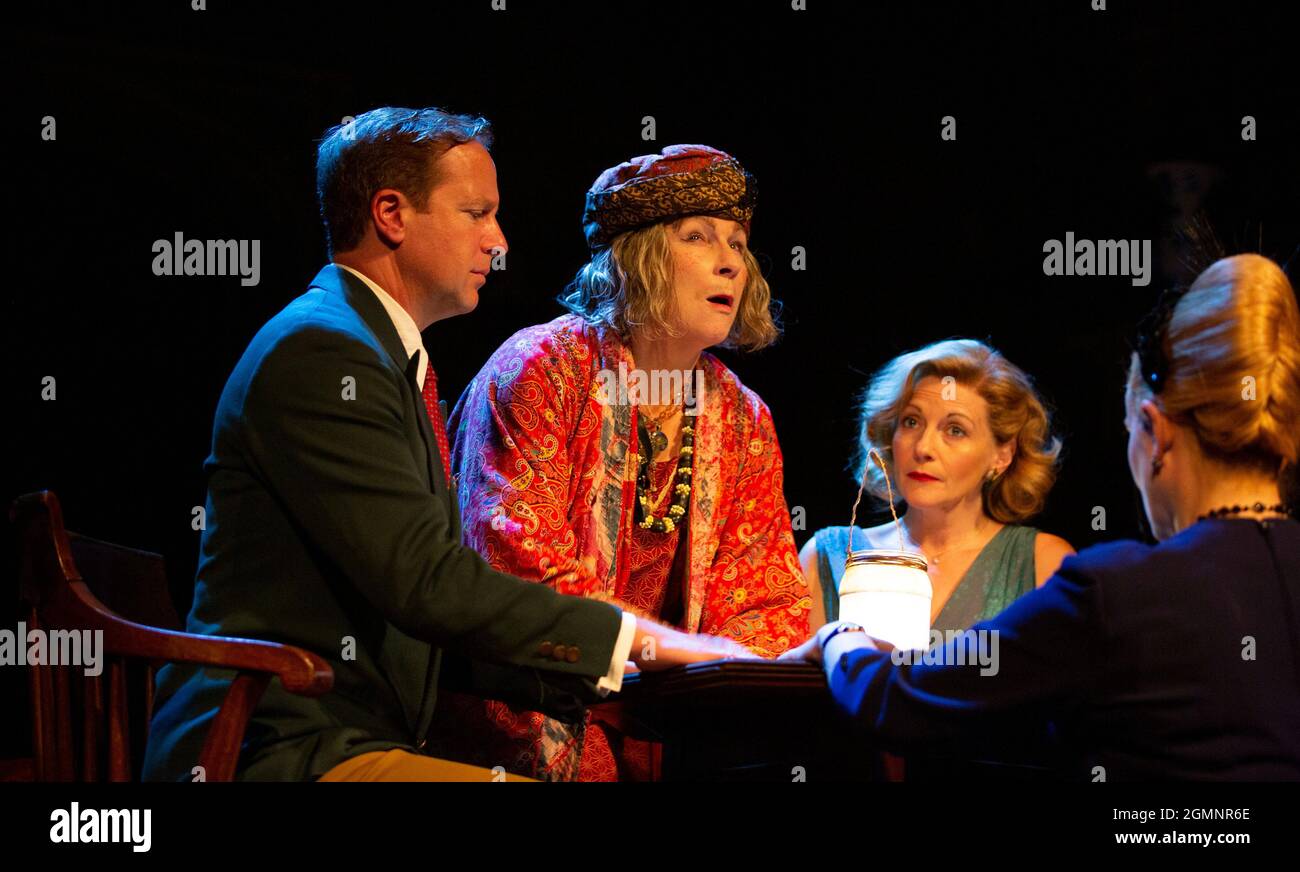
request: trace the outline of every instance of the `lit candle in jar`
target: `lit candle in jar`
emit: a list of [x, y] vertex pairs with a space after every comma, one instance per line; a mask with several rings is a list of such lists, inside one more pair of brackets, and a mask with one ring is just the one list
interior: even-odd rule
[[859, 624], [872, 637], [885, 641], [902, 650], [925, 649], [929, 646], [932, 591], [925, 556], [913, 552], [883, 549], [866, 549], [850, 552], [839, 588], [839, 618]]
[[839, 585], [839, 618], [861, 625], [869, 636], [888, 642], [899, 650], [927, 649], [930, 641], [930, 613], [933, 591], [927, 570], [928, 564], [924, 554], [905, 550], [901, 527], [896, 511], [887, 467], [878, 451], [871, 447], [868, 458], [874, 461], [883, 474], [890, 508], [899, 537], [899, 550], [879, 549], [852, 550], [852, 535], [856, 522], [856, 511], [866, 485], [868, 469], [864, 468], [864, 476], [851, 514], [844, 572]]

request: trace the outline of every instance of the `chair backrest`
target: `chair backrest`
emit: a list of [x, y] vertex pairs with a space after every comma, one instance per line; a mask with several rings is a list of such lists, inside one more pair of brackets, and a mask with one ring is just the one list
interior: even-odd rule
[[173, 605], [167, 580], [164, 558], [159, 554], [102, 541], [68, 531], [73, 559], [81, 578], [98, 599], [115, 613], [133, 622], [171, 630], [182, 630], [183, 625]]
[[[84, 619], [84, 609], [71, 607], [78, 601], [73, 586], [83, 586], [113, 612], [137, 623], [177, 630], [181, 626], [171, 602], [162, 555], [120, 546], [65, 531], [56, 498], [51, 493], [48, 500], [29, 501], [15, 511], [20, 527], [20, 606], [26, 632], [36, 631], [45, 649], [44, 663], [29, 663], [34, 778], [51, 781], [137, 781], [153, 707], [153, 674], [160, 663], [107, 655], [102, 642], [102, 630]], [[27, 638], [15, 641], [27, 649]]]
[[10, 511], [19, 536], [19, 596], [24, 633], [42, 646], [35, 658], [28, 656], [27, 640], [18, 640], [29, 663], [34, 774], [37, 781], [124, 781], [138, 779], [153, 706], [154, 671], [169, 660], [237, 671], [209, 731], [198, 763], [209, 781], [232, 779], [248, 721], [271, 677], [279, 677], [286, 691], [316, 697], [332, 688], [333, 672], [320, 656], [287, 645], [183, 633], [171, 603], [161, 556], [66, 532], [56, 495], [46, 491], [17, 498]]

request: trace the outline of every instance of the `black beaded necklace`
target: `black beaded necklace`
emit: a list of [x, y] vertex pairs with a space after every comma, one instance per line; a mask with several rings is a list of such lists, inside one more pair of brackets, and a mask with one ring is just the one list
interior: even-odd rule
[[653, 513], [655, 508], [651, 503], [650, 464], [654, 453], [650, 436], [643, 422], [638, 421], [638, 469], [636, 495], [637, 499], [637, 522], [641, 528], [661, 533], [671, 533], [686, 514], [692, 489], [691, 481], [693, 458], [693, 426], [684, 420], [681, 429], [681, 444], [673, 489], [675, 496], [666, 513], [657, 519]]
[[1288, 512], [1287, 505], [1280, 503], [1267, 506], [1260, 501], [1249, 505], [1236, 505], [1219, 507], [1197, 517], [1197, 521], [1216, 519], [1246, 512], [1264, 513], [1268, 512], [1286, 516]]

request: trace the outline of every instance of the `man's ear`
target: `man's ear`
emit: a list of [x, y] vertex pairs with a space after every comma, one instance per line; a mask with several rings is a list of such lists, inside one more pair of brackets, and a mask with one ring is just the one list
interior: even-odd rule
[[378, 238], [390, 248], [397, 248], [405, 238], [405, 217], [402, 210], [410, 204], [401, 192], [394, 189], [385, 188], [378, 191], [373, 195], [370, 204], [370, 213]]
[[1173, 422], [1153, 400], [1143, 400], [1139, 408], [1140, 423], [1149, 433], [1156, 451], [1162, 455], [1170, 450], [1173, 445], [1175, 434], [1175, 426]]

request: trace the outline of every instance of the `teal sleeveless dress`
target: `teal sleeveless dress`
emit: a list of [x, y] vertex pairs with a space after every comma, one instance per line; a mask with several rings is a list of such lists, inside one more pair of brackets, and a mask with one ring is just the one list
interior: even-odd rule
[[[942, 632], [964, 630], [998, 614], [1019, 597], [1036, 588], [1035, 545], [1038, 529], [1029, 526], [1007, 525], [992, 538], [977, 556], [935, 620], [932, 629]], [[839, 618], [839, 587], [844, 570], [849, 527], [828, 527], [814, 533], [824, 606], [828, 622]], [[859, 550], [869, 547], [862, 528], [854, 528], [853, 545]]]

